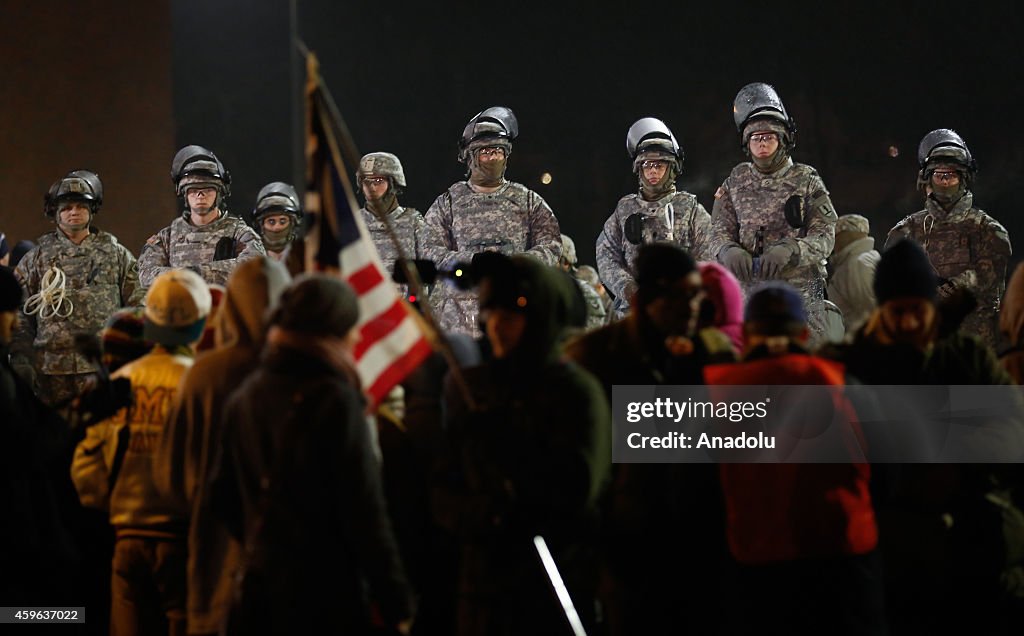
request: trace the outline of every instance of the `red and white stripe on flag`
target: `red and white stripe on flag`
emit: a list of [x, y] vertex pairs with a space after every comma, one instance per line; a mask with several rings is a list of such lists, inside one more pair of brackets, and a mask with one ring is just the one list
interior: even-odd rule
[[355, 149], [344, 127], [325, 102], [324, 87], [317, 71], [315, 59], [311, 54], [306, 64], [309, 75], [307, 79], [307, 191], [308, 211], [319, 217], [306, 241], [310, 266], [320, 270], [337, 271], [355, 290], [358, 297], [360, 317], [356, 327], [360, 337], [353, 353], [363, 389], [374, 407], [431, 353], [432, 349], [426, 336], [423, 324], [412, 307], [402, 300], [394, 283], [386, 275], [375, 246], [358, 209], [340, 149], [339, 138], [345, 136], [346, 146]]
[[375, 405], [380, 402], [392, 388], [421, 363], [431, 353], [431, 347], [421, 330], [419, 322], [412, 314], [413, 310], [400, 296], [394, 283], [383, 275], [383, 267], [363, 222], [357, 215], [353, 215], [359, 228], [360, 238], [341, 248], [339, 263], [342, 275], [356, 291], [359, 299], [360, 319], [356, 326], [360, 337], [353, 353], [364, 389]]

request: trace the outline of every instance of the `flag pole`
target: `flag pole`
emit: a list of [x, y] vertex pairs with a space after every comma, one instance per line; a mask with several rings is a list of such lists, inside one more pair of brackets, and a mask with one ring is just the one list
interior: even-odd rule
[[[413, 294], [425, 300], [420, 305], [422, 312], [421, 320], [426, 323], [426, 336], [432, 347], [441, 353], [448, 365], [450, 373], [468, 408], [475, 412], [478, 407], [449, 341], [433, 314], [429, 300], [422, 292], [423, 287], [417, 271], [409, 261], [389, 219], [384, 215], [376, 215], [383, 221], [386, 231], [398, 254], [397, 260], [405, 274], [407, 282]], [[350, 157], [350, 163], [357, 166], [361, 157], [337, 106], [319, 72], [319, 64], [315, 55], [299, 39], [298, 44], [300, 52], [306, 56], [307, 82], [307, 94], [318, 92], [330, 116], [320, 120], [325, 129], [331, 129], [333, 134], [328, 136], [329, 149], [337, 165], [347, 165], [341, 160], [342, 150]], [[347, 174], [340, 174], [345, 194], [350, 199], [350, 206], [354, 213], [359, 210]], [[341, 149], [333, 140], [341, 138]], [[307, 119], [312, 115], [307, 111]]]

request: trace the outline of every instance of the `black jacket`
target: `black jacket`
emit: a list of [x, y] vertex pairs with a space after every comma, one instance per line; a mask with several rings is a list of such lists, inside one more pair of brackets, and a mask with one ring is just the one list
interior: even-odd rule
[[373, 448], [361, 397], [346, 375], [318, 358], [293, 349], [281, 347], [267, 350], [260, 365], [230, 398], [225, 408], [223, 456], [214, 469], [212, 492], [214, 509], [221, 513], [229, 530], [247, 546], [246, 576], [240, 610], [243, 625], [252, 620], [265, 633], [313, 633], [324, 621], [356, 631], [366, 628], [368, 612], [365, 583], [386, 624], [393, 625], [412, 615], [413, 602], [395, 543], [382, 492], [380, 470]]

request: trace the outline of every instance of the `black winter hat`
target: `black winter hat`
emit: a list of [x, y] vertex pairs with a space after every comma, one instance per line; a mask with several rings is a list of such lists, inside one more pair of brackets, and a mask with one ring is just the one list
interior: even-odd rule
[[636, 262], [636, 283], [641, 305], [645, 305], [660, 296], [667, 288], [680, 279], [697, 270], [697, 263], [688, 252], [674, 244], [662, 242], [643, 245], [639, 250]]
[[315, 336], [330, 336], [345, 337], [356, 323], [359, 315], [358, 299], [355, 292], [349, 284], [339, 278], [322, 274], [310, 274], [296, 278], [292, 285], [282, 293], [277, 307], [270, 316], [270, 324], [295, 332]]
[[796, 289], [787, 283], [779, 281], [770, 281], [761, 284], [752, 291], [745, 308], [744, 322], [769, 325], [775, 328], [780, 328], [794, 323], [807, 324], [807, 315], [801, 295]]
[[879, 305], [891, 300], [901, 298], [923, 298], [934, 302], [937, 296], [937, 276], [924, 250], [913, 240], [904, 238], [893, 245], [883, 253], [877, 267], [873, 287]]

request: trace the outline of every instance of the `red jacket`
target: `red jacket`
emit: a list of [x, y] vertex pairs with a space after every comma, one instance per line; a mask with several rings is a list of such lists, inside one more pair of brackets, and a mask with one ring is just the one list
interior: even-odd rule
[[[865, 463], [835, 464], [762, 464], [721, 464], [720, 470], [726, 508], [728, 542], [734, 558], [745, 564], [762, 564], [808, 557], [824, 557], [863, 554], [876, 548], [878, 535], [874, 512], [868, 488], [871, 468]], [[712, 365], [705, 368], [705, 379], [709, 385], [845, 385], [843, 365], [806, 354], [793, 353], [780, 356], [732, 364]]]

